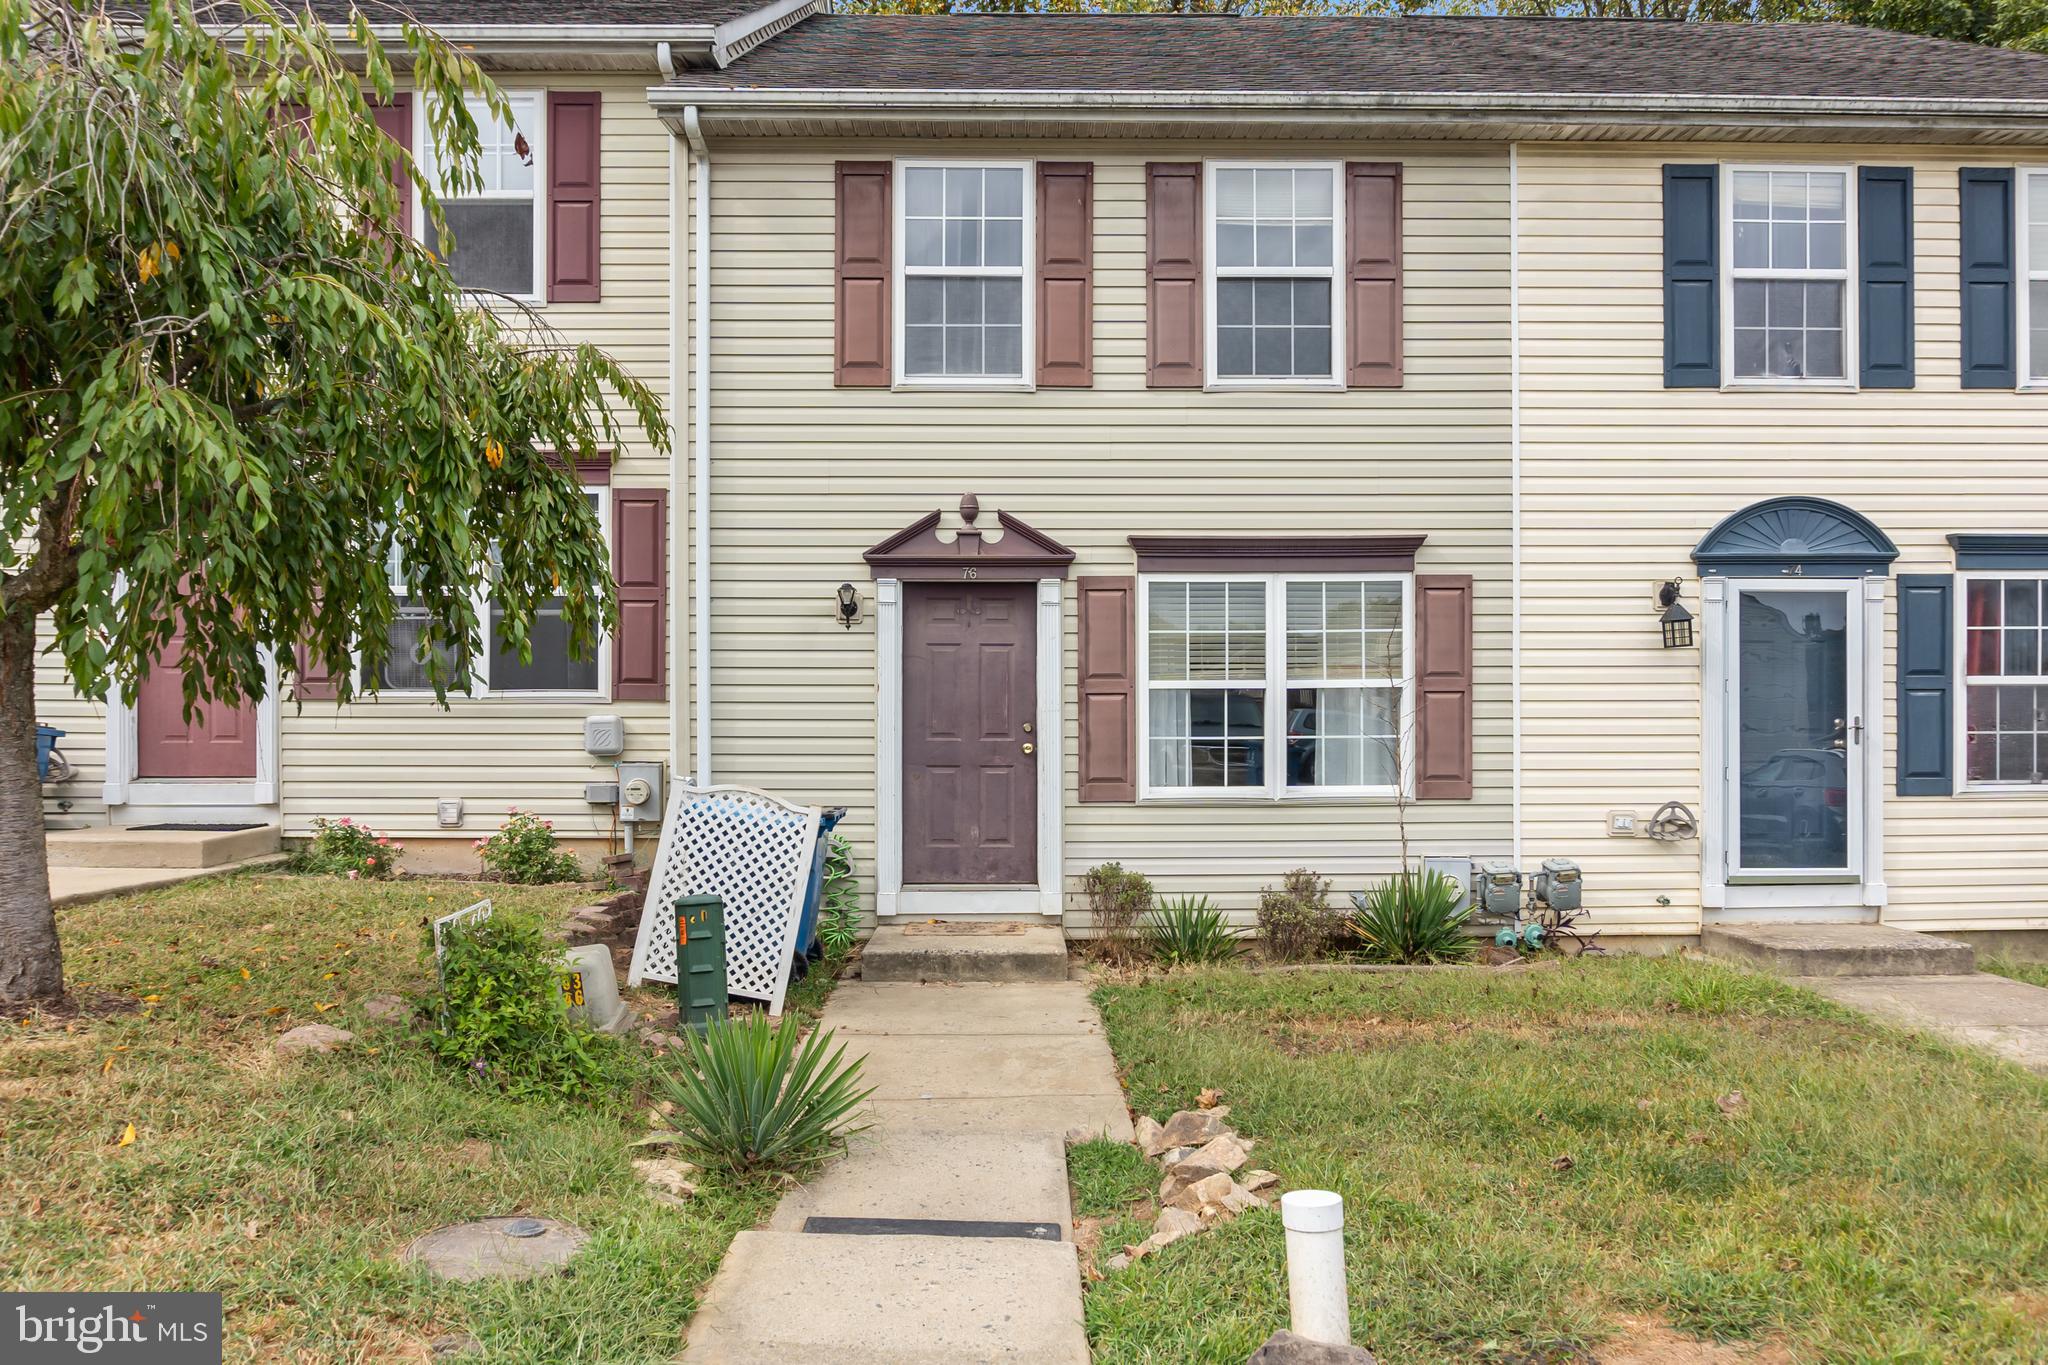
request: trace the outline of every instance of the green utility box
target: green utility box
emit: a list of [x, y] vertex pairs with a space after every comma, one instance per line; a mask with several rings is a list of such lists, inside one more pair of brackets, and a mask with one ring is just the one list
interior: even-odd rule
[[728, 1003], [727, 962], [722, 898], [714, 896], [688, 896], [675, 901], [677, 920], [678, 1005], [680, 1022], [700, 1032], [711, 1020], [726, 1018]]

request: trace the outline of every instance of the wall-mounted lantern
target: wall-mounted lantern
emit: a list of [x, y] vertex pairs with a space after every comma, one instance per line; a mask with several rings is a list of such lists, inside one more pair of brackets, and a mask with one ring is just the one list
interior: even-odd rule
[[861, 604], [859, 593], [849, 581], [840, 585], [836, 593], [836, 618], [845, 629], [849, 630], [862, 619]]
[[1661, 612], [1660, 619], [1663, 648], [1689, 648], [1694, 642], [1693, 616], [1683, 605], [1681, 599], [1681, 580], [1673, 579], [1660, 584], [1656, 591], [1656, 603]]

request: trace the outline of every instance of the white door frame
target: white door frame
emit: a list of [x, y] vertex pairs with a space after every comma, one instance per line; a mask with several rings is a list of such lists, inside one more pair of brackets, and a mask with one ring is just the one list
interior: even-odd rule
[[876, 775], [878, 916], [992, 915], [1011, 916], [1034, 913], [1056, 917], [1061, 913], [1062, 774], [1063, 766], [1061, 702], [1063, 579], [1036, 579], [1036, 698], [1034, 721], [1037, 737], [1036, 887], [1002, 890], [903, 887], [902, 804], [903, 582], [900, 578], [876, 579], [877, 725]]
[[[1712, 923], [1768, 920], [1866, 920], [1879, 917], [1888, 897], [1883, 872], [1883, 783], [1886, 736], [1883, 696], [1887, 579], [1785, 575], [1773, 578], [1703, 578], [1702, 709], [1702, 902]], [[1850, 779], [1856, 790], [1855, 827], [1850, 831], [1851, 869], [1845, 873], [1738, 873], [1733, 869], [1737, 784], [1733, 781], [1735, 684], [1738, 670], [1736, 604], [1741, 590], [1788, 590], [1802, 587], [1843, 589], [1848, 599], [1851, 707], [1861, 707], [1861, 756]]]
[[225, 814], [237, 809], [272, 808], [278, 803], [278, 694], [276, 660], [268, 649], [262, 651], [266, 682], [264, 694], [256, 705], [257, 737], [256, 773], [253, 779], [145, 779], [137, 776], [138, 747], [135, 708], [117, 693], [107, 705], [106, 774], [102, 801], [109, 807], [209, 807]]

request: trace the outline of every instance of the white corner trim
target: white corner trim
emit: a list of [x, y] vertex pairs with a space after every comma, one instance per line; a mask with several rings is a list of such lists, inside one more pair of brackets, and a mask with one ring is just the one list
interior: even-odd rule
[[1038, 580], [1036, 657], [1037, 803], [1037, 851], [1038, 908], [1041, 914], [1057, 917], [1062, 913], [1063, 719], [1063, 583], [1058, 577]]
[[710, 352], [711, 256], [711, 161], [694, 105], [683, 110], [683, 128], [693, 163], [695, 192], [691, 302], [693, 315], [692, 454], [694, 473], [691, 491], [693, 522], [693, 653], [695, 665], [695, 778], [699, 788], [713, 784], [711, 585], [711, 450], [710, 427], [712, 369]]
[[875, 661], [877, 683], [876, 796], [877, 830], [876, 841], [877, 915], [883, 919], [898, 913], [902, 887], [902, 737], [901, 733], [902, 585], [897, 579], [878, 579], [874, 585], [876, 609]]
[[1510, 583], [1511, 601], [1510, 698], [1511, 702], [1510, 747], [1511, 848], [1514, 867], [1523, 867], [1524, 838], [1523, 587], [1523, 513], [1522, 362], [1520, 288], [1519, 144], [1511, 142], [1508, 150], [1509, 236], [1509, 339], [1510, 361], [1509, 419], [1510, 451]]
[[129, 805], [165, 806], [252, 807], [277, 805], [279, 797], [278, 724], [279, 712], [276, 661], [271, 651], [263, 650], [266, 690], [256, 707], [258, 733], [256, 774], [251, 781], [204, 779], [182, 780], [146, 779], [137, 776], [138, 745], [135, 707], [117, 694], [107, 703], [106, 776], [102, 785], [102, 800], [109, 807]]
[[1726, 578], [1710, 576], [1701, 579], [1702, 611], [1698, 629], [1701, 633], [1701, 752], [1702, 800], [1699, 815], [1702, 907], [1715, 910], [1727, 905], [1726, 866], [1726, 816], [1728, 797], [1725, 717], [1729, 703], [1725, 646], [1733, 623]]

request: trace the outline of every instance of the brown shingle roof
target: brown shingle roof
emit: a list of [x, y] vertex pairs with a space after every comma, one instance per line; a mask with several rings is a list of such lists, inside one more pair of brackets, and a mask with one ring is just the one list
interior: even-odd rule
[[1226, 18], [1163, 16], [833, 16], [816, 16], [725, 69], [685, 72], [673, 84], [694, 89], [1025, 90], [1427, 94], [1727, 96], [2048, 101], [2048, 56], [1835, 24], [1722, 24], [1658, 21], [1415, 16], [1396, 18]]
[[[716, 25], [766, 6], [772, 0], [357, 0], [358, 5], [373, 23], [398, 23], [410, 17], [431, 27], [597, 25], [606, 26], [650, 26], [670, 29], [694, 25]], [[350, 0], [277, 0], [279, 7], [292, 12], [308, 8], [323, 21], [339, 25], [349, 20]]]

